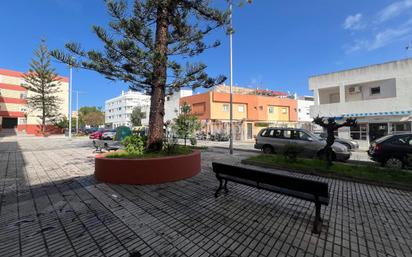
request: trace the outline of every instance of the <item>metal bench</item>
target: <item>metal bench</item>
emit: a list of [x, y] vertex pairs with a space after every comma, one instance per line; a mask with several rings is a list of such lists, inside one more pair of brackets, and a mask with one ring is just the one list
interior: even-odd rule
[[102, 153], [103, 151], [104, 150], [109, 151], [109, 152], [113, 150], [114, 151], [118, 150], [121, 147], [117, 144], [110, 144], [101, 140], [93, 140], [93, 145], [95, 148], [94, 152], [97, 153]]
[[329, 205], [329, 196], [328, 185], [327, 183], [273, 173], [266, 172], [252, 169], [213, 162], [212, 165], [217, 178], [219, 182], [219, 186], [215, 193], [215, 197], [218, 197], [221, 190], [225, 190], [228, 194], [227, 182], [230, 181], [246, 185], [260, 189], [264, 189], [269, 191], [294, 197], [309, 201], [315, 203], [315, 217], [314, 226], [312, 232], [318, 234], [321, 232], [322, 223], [321, 214], [321, 205]]

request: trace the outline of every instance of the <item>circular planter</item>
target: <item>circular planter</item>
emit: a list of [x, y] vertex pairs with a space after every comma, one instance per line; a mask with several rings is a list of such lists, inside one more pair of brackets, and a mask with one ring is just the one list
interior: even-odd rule
[[106, 154], [97, 155], [95, 159], [95, 176], [98, 181], [115, 184], [157, 184], [176, 181], [191, 177], [197, 175], [201, 169], [201, 156], [200, 151], [194, 150], [193, 152], [187, 155], [181, 155], [164, 157], [141, 159], [108, 158], [105, 157]]

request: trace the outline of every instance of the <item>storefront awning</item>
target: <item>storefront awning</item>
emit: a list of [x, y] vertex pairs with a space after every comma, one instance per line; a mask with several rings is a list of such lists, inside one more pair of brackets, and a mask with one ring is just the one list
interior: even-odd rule
[[363, 113], [345, 114], [341, 116], [343, 117], [361, 117], [380, 116], [403, 116], [410, 115], [412, 114], [412, 110], [410, 111], [402, 111], [384, 112], [377, 112]]

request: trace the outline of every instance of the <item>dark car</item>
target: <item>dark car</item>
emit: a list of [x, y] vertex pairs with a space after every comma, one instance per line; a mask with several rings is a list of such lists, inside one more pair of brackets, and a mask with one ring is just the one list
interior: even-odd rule
[[412, 166], [412, 134], [408, 133], [408, 134], [389, 135], [378, 139], [372, 142], [368, 151], [368, 155], [370, 156], [372, 160], [379, 162], [383, 166], [395, 168], [403, 168], [407, 166]]

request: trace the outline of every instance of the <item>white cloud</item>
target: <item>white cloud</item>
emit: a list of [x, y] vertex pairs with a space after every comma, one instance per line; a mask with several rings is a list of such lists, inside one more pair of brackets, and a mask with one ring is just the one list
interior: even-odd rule
[[362, 50], [372, 51], [386, 46], [394, 42], [406, 39], [408, 37], [412, 36], [412, 19], [411, 19], [396, 28], [388, 28], [381, 31], [375, 34], [372, 39], [368, 40], [355, 40], [354, 44], [345, 47], [346, 53], [350, 53]]
[[354, 15], [349, 15], [345, 20], [342, 26], [343, 26], [344, 29], [349, 30], [357, 30], [361, 29], [365, 27], [363, 23], [362, 24], [362, 19], [363, 17], [361, 13], [358, 13]]
[[380, 11], [377, 15], [377, 22], [380, 23], [384, 22], [393, 18], [397, 17], [403, 13], [404, 12], [408, 11], [408, 9], [412, 8], [412, 0], [401, 0], [403, 1], [398, 1], [387, 6]]

